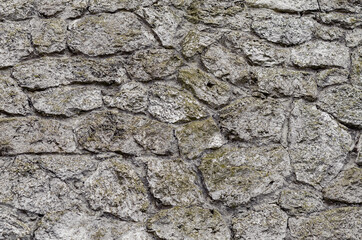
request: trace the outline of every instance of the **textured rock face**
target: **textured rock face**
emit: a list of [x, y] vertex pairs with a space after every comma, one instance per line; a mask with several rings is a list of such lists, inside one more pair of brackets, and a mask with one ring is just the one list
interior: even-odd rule
[[361, 240], [362, 143], [362, 0], [61, 0], [0, 0], [0, 240], [217, 240], [325, 240]]

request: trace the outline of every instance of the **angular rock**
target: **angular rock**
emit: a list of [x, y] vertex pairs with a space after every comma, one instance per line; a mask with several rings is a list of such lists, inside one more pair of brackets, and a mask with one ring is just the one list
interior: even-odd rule
[[142, 220], [144, 217], [144, 213], [147, 209], [149, 204], [147, 197], [146, 189], [133, 168], [130, 164], [125, 162], [120, 159], [114, 158], [100, 163], [97, 169], [86, 181], [84, 185], [84, 190], [85, 196], [93, 210], [98, 210], [102, 212], [110, 213], [120, 218], [136, 221]]
[[291, 12], [299, 12], [308, 11], [319, 10], [318, 1], [316, 0], [291, 0], [287, 1], [281, 0], [246, 0], [246, 3], [251, 6], [255, 7], [268, 8], [280, 11]]
[[316, 82], [313, 75], [308, 72], [297, 71], [285, 69], [275, 68], [258, 68], [254, 70], [254, 74], [257, 80], [257, 90], [263, 93], [273, 96], [281, 97], [286, 96], [303, 97], [310, 100], [316, 99], [318, 91]]
[[317, 41], [313, 41], [315, 42], [310, 42], [293, 49], [292, 48], [291, 55], [291, 60], [293, 64], [299, 67], [308, 68], [319, 68], [336, 67], [340, 67], [348, 69], [350, 61], [349, 50], [348, 48], [338, 43], [327, 42]]
[[362, 238], [362, 233], [360, 229], [361, 224], [362, 212], [362, 208], [358, 207], [344, 207], [328, 210], [323, 212], [317, 213], [308, 217], [293, 218], [289, 219], [289, 227], [291, 232], [291, 236], [295, 239], [315, 239], [317, 238], [322, 240], [333, 239], [344, 239], [357, 240]]
[[351, 57], [352, 61], [351, 78], [352, 84], [357, 87], [362, 88], [362, 46], [360, 47], [359, 47], [353, 52]]
[[107, 55], [116, 53], [121, 51], [124, 52], [132, 52], [132, 51], [156, 45], [156, 41], [154, 37], [137, 17], [133, 13], [125, 12], [120, 12], [113, 14], [88, 15], [71, 23], [68, 27], [69, 31], [67, 44], [73, 51], [82, 53], [90, 56]]
[[7, 204], [13, 206], [18, 209], [28, 211], [39, 214], [44, 214], [48, 212], [59, 211], [70, 209], [79, 204], [78, 196], [73, 192], [67, 184], [56, 177], [55, 175], [44, 170], [27, 156], [19, 156], [8, 159], [0, 159], [0, 161], [7, 161], [0, 168], [2, 173], [0, 176], [0, 186], [2, 190], [0, 193], [0, 203]]
[[320, 0], [319, 4], [322, 11], [328, 11], [326, 12], [340, 10], [344, 11], [351, 12], [359, 13], [362, 9], [362, 2], [359, 0], [347, 0], [343, 1], [337, 0]]
[[183, 62], [181, 58], [177, 54], [174, 50], [164, 49], [150, 49], [138, 51], [134, 54], [126, 67], [128, 72], [132, 79], [139, 81], [145, 82], [153, 80], [158, 80], [166, 78], [176, 73], [178, 69], [179, 69]]
[[16, 114], [25, 115], [30, 112], [30, 108], [27, 95], [18, 87], [16, 82], [11, 78], [5, 75], [0, 75], [0, 111], [3, 111], [10, 114]]
[[342, 29], [338, 27], [332, 26], [333, 27], [323, 25], [321, 24], [316, 24], [315, 29], [315, 35], [319, 38], [326, 41], [331, 41], [340, 40], [344, 38], [345, 34], [345, 30]]
[[35, 3], [37, 10], [41, 16], [49, 17], [57, 15], [62, 18], [64, 19], [71, 18], [75, 18], [80, 16], [85, 12], [87, 7], [88, 7], [88, 0], [54, 0], [50, 1], [46, 0], [36, 0]]
[[121, 86], [117, 92], [112, 96], [104, 96], [103, 100], [107, 106], [119, 108], [119, 109], [136, 113], [143, 112], [147, 109], [148, 103], [148, 93], [146, 87], [140, 83], [134, 82], [130, 82]]
[[68, 153], [76, 151], [76, 146], [73, 135], [72, 128], [58, 121], [49, 119], [41, 119], [37, 117], [28, 117], [26, 118], [4, 118], [0, 119], [0, 144], [1, 142], [0, 154], [42, 153]]
[[343, 85], [330, 88], [326, 89], [320, 93], [319, 98], [317, 105], [321, 109], [329, 113], [335, 117], [340, 121], [348, 125], [354, 126], [358, 128], [362, 128], [362, 90], [352, 86], [348, 85]]
[[1, 1], [0, 4], [0, 19], [18, 20], [22, 20], [27, 19], [35, 15], [35, 11], [34, 0], [9, 0], [5, 1]]
[[254, 20], [251, 26], [254, 31], [259, 37], [267, 40], [274, 43], [277, 43], [289, 46], [301, 44], [308, 41], [312, 39], [313, 34], [312, 30], [314, 26], [314, 24], [311, 19], [305, 18], [296, 17], [288, 15], [275, 14], [271, 11], [258, 11], [257, 14], [254, 14]]
[[289, 188], [282, 191], [279, 199], [278, 204], [282, 209], [287, 211], [290, 214], [294, 215], [298, 214], [318, 212], [326, 208], [323, 203], [323, 198], [321, 193], [304, 188], [300, 188], [298, 185], [294, 188]]
[[230, 82], [234, 84], [238, 84], [247, 82], [249, 75], [249, 69], [247, 64], [243, 57], [234, 54], [229, 50], [219, 45], [212, 45], [202, 56], [202, 62], [209, 71], [217, 77]]
[[153, 158], [147, 158], [145, 159], [147, 166], [147, 178], [151, 192], [155, 198], [159, 199], [164, 205], [181, 206], [187, 206], [200, 204], [202, 201], [202, 193], [196, 184], [197, 180], [196, 174], [180, 159], [168, 160]]
[[53, 88], [33, 94], [31, 99], [33, 105], [36, 110], [47, 115], [59, 115], [69, 117], [73, 116], [81, 112], [90, 111], [102, 107], [103, 104], [101, 90], [93, 87], [73, 86], [64, 86], [66, 87]]
[[66, 21], [59, 19], [42, 19], [40, 20], [32, 20], [31, 25], [32, 29], [31, 30], [32, 42], [35, 48], [39, 53], [44, 54], [64, 51], [66, 47]]
[[340, 84], [347, 83], [348, 81], [348, 79], [349, 71], [344, 69], [333, 68], [331, 69], [327, 69], [319, 72], [316, 77], [317, 85], [320, 87], [327, 87], [327, 86]]
[[99, 217], [80, 212], [73, 212], [68, 211], [62, 212], [52, 213], [45, 215], [41, 222], [39, 227], [35, 232], [35, 240], [66, 240], [73, 239], [75, 235], [78, 240], [106, 240], [110, 239], [135, 240], [152, 240], [153, 238], [147, 233], [145, 228], [140, 224], [136, 224], [128, 223], [117, 220], [111, 218]]
[[114, 111], [105, 111], [90, 114], [85, 118], [80, 121], [75, 131], [79, 143], [83, 148], [93, 152], [108, 151], [119, 151], [123, 153], [135, 155], [142, 153], [144, 149], [162, 155], [172, 153], [176, 147], [175, 143], [175, 139], [173, 135], [173, 128], [166, 124], [162, 123], [142, 117], [133, 116], [129, 114], [121, 113]]
[[232, 227], [235, 233], [235, 239], [244, 239], [255, 240], [262, 239], [277, 240], [286, 238], [287, 228], [287, 221], [288, 217], [287, 214], [280, 210], [279, 206], [272, 204], [265, 204], [254, 207], [254, 210], [250, 210], [246, 212], [240, 214], [232, 219]]
[[356, 47], [362, 45], [362, 40], [360, 36], [362, 35], [362, 29], [360, 28], [358, 28], [351, 31], [347, 32], [346, 37], [346, 45], [349, 47]]
[[34, 90], [43, 89], [51, 87], [55, 87], [61, 85], [67, 85], [73, 83], [105, 83], [110, 84], [115, 83], [119, 84], [129, 81], [127, 77], [125, 69], [123, 67], [123, 59], [118, 57], [107, 58], [105, 59], [91, 59], [79, 57], [65, 58], [44, 57], [44, 58], [33, 60], [16, 65], [13, 69], [12, 75], [18, 82], [21, 87], [28, 88]]
[[0, 67], [7, 67], [12, 66], [19, 62], [26, 57], [28, 57], [33, 51], [30, 35], [28, 30], [29, 26], [28, 22], [0, 22]]
[[197, 54], [201, 54], [204, 49], [219, 40], [222, 36], [223, 35], [217, 32], [215, 33], [210, 33], [193, 29], [194, 30], [190, 30], [181, 42], [182, 52], [183, 55], [188, 58], [192, 57]]
[[227, 142], [221, 133], [219, 128], [215, 122], [211, 117], [207, 119], [202, 121], [194, 121], [186, 124], [177, 128], [176, 132], [176, 136], [178, 140], [178, 144], [182, 155], [183, 155], [190, 159], [194, 159], [198, 157], [202, 154], [204, 150], [211, 149], [215, 149], [220, 147]]
[[327, 25], [332, 25], [342, 27], [348, 29], [354, 29], [360, 27], [362, 24], [362, 14], [353, 14], [337, 12], [331, 12], [329, 13], [320, 13], [316, 15], [316, 19], [320, 22]]
[[207, 188], [212, 199], [223, 202], [230, 207], [236, 207], [249, 202], [251, 198], [270, 193], [283, 186], [286, 177], [290, 174], [291, 168], [290, 168], [288, 152], [283, 147], [276, 145], [270, 145], [261, 147], [242, 147], [238, 148], [230, 147], [224, 147], [202, 157], [200, 168]]
[[89, 11], [93, 13], [104, 12], [115, 12], [118, 10], [134, 10], [140, 7], [152, 5], [157, 0], [145, 0], [141, 1], [127, 0], [115, 0], [117, 1], [111, 0], [90, 0], [89, 3]]
[[212, 76], [203, 71], [198, 68], [187, 67], [180, 70], [179, 73], [178, 78], [186, 88], [190, 89], [193, 94], [200, 100], [204, 101], [207, 104], [215, 108], [222, 106], [228, 103], [230, 96], [231, 91], [230, 86], [225, 83], [216, 79]]
[[174, 208], [163, 210], [158, 213], [148, 220], [147, 224], [147, 228], [151, 231], [158, 237], [162, 239], [175, 240], [181, 239], [200, 240], [218, 239], [219, 240], [227, 240], [231, 238], [229, 230], [220, 213], [216, 210], [206, 209], [198, 207], [174, 207]]
[[289, 101], [287, 100], [280, 100], [269, 98], [265, 100], [253, 97], [245, 97], [220, 110], [220, 121], [221, 129], [227, 132], [230, 139], [240, 140], [240, 141], [263, 142], [281, 142], [283, 134], [283, 127], [286, 117]]
[[346, 162], [347, 153], [351, 150], [353, 143], [351, 137], [346, 128], [335, 121], [326, 113], [319, 110], [313, 105], [309, 105], [299, 99], [294, 105], [291, 113], [288, 139], [290, 143], [289, 150], [291, 160], [296, 176], [297, 180], [311, 185], [318, 189], [325, 186], [329, 182], [336, 177], [343, 167]]
[[353, 167], [348, 169], [341, 172], [338, 177], [331, 182], [327, 187], [323, 189], [324, 197], [331, 200], [350, 203], [362, 203], [362, 169], [357, 167]]
[[190, 94], [186, 92], [173, 87], [161, 84], [156, 84], [151, 87], [149, 94], [149, 105], [148, 110], [150, 114], [162, 122], [171, 123], [189, 122], [190, 121], [200, 119], [209, 116], [205, 108]]

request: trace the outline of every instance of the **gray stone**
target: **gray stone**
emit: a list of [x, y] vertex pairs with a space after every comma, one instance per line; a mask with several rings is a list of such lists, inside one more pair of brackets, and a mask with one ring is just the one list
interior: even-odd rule
[[22, 156], [18, 156], [10, 159], [0, 159], [0, 161], [6, 161], [6, 163], [1, 166], [0, 186], [2, 190], [0, 193], [0, 203], [14, 206], [15, 208], [39, 214], [44, 214], [48, 212], [59, 211], [70, 209], [79, 204], [80, 202], [76, 193], [72, 191], [70, 187], [64, 182], [57, 178], [55, 175], [44, 170], [33, 161], [32, 157]]
[[158, 80], [166, 78], [176, 73], [181, 66], [183, 62], [181, 58], [177, 54], [174, 50], [162, 49], [149, 49], [136, 52], [126, 66], [128, 72], [132, 79], [139, 81], [145, 82], [153, 80]]
[[331, 200], [350, 203], [362, 203], [362, 169], [357, 167], [351, 167], [341, 172], [338, 177], [329, 183], [327, 187], [323, 189], [324, 197]]
[[299, 67], [308, 68], [318, 68], [337, 67], [348, 68], [350, 61], [349, 49], [346, 47], [338, 43], [325, 42], [319, 41], [313, 41], [315, 42], [310, 42], [293, 49], [292, 48], [291, 55], [291, 60], [293, 64]]
[[220, 45], [212, 45], [202, 56], [202, 62], [209, 71], [217, 77], [230, 82], [234, 84], [238, 84], [247, 82], [249, 75], [249, 69], [247, 64], [243, 57], [237, 55], [231, 52], [231, 51]]
[[362, 135], [360, 135], [356, 148], [357, 149], [357, 153], [356, 164], [358, 164], [360, 167], [362, 164]]
[[32, 60], [18, 64], [13, 69], [12, 75], [18, 82], [21, 87], [28, 88], [34, 90], [42, 89], [75, 83], [105, 83], [110, 84], [115, 83], [119, 84], [129, 81], [127, 77], [125, 69], [123, 67], [123, 58], [115, 57], [103, 59], [89, 59], [80, 57], [64, 58], [45, 57], [37, 60]]
[[35, 240], [71, 240], [75, 239], [82, 240], [107, 240], [111, 239], [128, 240], [151, 240], [153, 239], [146, 231], [145, 227], [137, 223], [129, 223], [110, 218], [96, 216], [81, 212], [73, 211], [75, 212], [67, 211], [65, 212], [50, 213], [45, 215], [40, 223], [40, 225], [35, 232], [34, 237]]
[[222, 36], [222, 34], [217, 32], [215, 33], [209, 33], [209, 32], [192, 29], [187, 34], [183, 39], [181, 43], [182, 50], [182, 54], [186, 57], [188, 58], [192, 57], [197, 54], [201, 54], [205, 48], [209, 46], [219, 40]]
[[147, 165], [147, 178], [151, 192], [155, 198], [159, 199], [164, 205], [181, 206], [187, 206], [200, 204], [202, 202], [202, 193], [200, 188], [196, 185], [197, 177], [195, 173], [180, 159], [175, 159], [171, 160], [167, 159], [148, 158], [144, 159]]
[[200, 119], [209, 116], [205, 108], [190, 94], [186, 92], [170, 86], [162, 84], [156, 84], [151, 87], [149, 94], [149, 103], [148, 112], [153, 116], [162, 122], [173, 123], [188, 122], [194, 120]]
[[348, 81], [348, 79], [349, 71], [345, 69], [331, 68], [333, 69], [328, 69], [320, 71], [317, 75], [316, 77], [317, 85], [320, 87], [325, 87], [333, 85], [341, 84], [349, 82]]
[[316, 0], [290, 0], [286, 1], [282, 0], [246, 0], [246, 3], [251, 6], [255, 7], [268, 8], [280, 11], [291, 12], [301, 12], [306, 11], [319, 10], [318, 1]]
[[157, 1], [155, 0], [145, 0], [141, 1], [127, 0], [115, 0], [117, 1], [111, 0], [90, 0], [89, 3], [89, 11], [93, 13], [104, 12], [115, 12], [118, 10], [134, 10], [138, 8], [138, 7], [147, 6], [151, 5]]
[[315, 29], [315, 35], [319, 38], [323, 40], [330, 41], [340, 40], [344, 38], [345, 34], [345, 30], [338, 27], [332, 26], [327, 26], [320, 24], [316, 24]]
[[101, 162], [98, 166], [97, 170], [84, 182], [84, 191], [85, 197], [88, 201], [91, 208], [102, 212], [110, 213], [120, 218], [137, 221], [144, 219], [144, 213], [147, 209], [149, 205], [147, 197], [146, 189], [131, 165], [117, 158], [114, 158], [109, 160]]
[[308, 105], [303, 100], [299, 100], [294, 103], [293, 109], [291, 113], [288, 139], [290, 143], [289, 148], [289, 152], [291, 160], [296, 176], [297, 180], [311, 185], [319, 189], [335, 178], [342, 169], [346, 161], [347, 154], [351, 150], [353, 143], [350, 135], [345, 127], [339, 124], [331, 118], [328, 114], [317, 109], [315, 105]]
[[332, 12], [328, 13], [318, 13], [316, 16], [316, 20], [324, 24], [337, 26], [342, 27], [348, 29], [354, 29], [360, 27], [362, 24], [362, 14], [352, 14], [337, 12]]
[[357, 240], [362, 238], [361, 225], [362, 212], [362, 208], [358, 207], [344, 207], [328, 210], [323, 212], [317, 213], [308, 217], [290, 218], [289, 221], [289, 227], [291, 231], [291, 236], [295, 239], [311, 240], [316, 238], [322, 240], [333, 240], [342, 239]]
[[261, 92], [272, 96], [281, 97], [285, 96], [302, 97], [312, 100], [316, 99], [317, 95], [317, 85], [315, 80], [314, 75], [308, 72], [297, 71], [285, 69], [275, 68], [258, 68], [254, 70], [254, 74], [257, 80], [257, 90]]
[[72, 128], [58, 121], [49, 119], [43, 119], [36, 117], [28, 117], [26, 118], [4, 118], [0, 119], [0, 140], [1, 146], [0, 153], [5, 154], [37, 153], [68, 153], [76, 151], [76, 146], [73, 135]]
[[129, 82], [122, 85], [119, 89], [114, 95], [108, 96], [103, 96], [103, 100], [107, 106], [119, 108], [119, 109], [136, 113], [145, 112], [147, 108], [148, 104], [148, 91], [146, 87], [140, 83], [134, 82]]
[[332, 87], [324, 90], [320, 93], [318, 103], [317, 101], [317, 106], [324, 111], [328, 112], [340, 121], [348, 125], [354, 126], [358, 128], [362, 128], [362, 90], [352, 86], [348, 85], [342, 85], [340, 86]]
[[340, 10], [350, 12], [360, 13], [362, 9], [362, 2], [359, 0], [346, 0], [342, 1], [338, 0], [320, 0], [320, 2], [319, 2], [321, 10], [329, 12], [329, 11], [333, 11]]
[[346, 45], [349, 47], [356, 47], [362, 45], [362, 38], [360, 37], [362, 34], [362, 29], [360, 28], [356, 28], [358, 29], [353, 29], [352, 31], [348, 31], [346, 35]]
[[31, 17], [35, 14], [35, 11], [34, 0], [8, 0], [6, 1], [1, 1], [0, 4], [0, 19], [18, 20], [22, 20], [27, 19]]
[[280, 209], [277, 205], [271, 204], [266, 204], [262, 205], [254, 206], [254, 209], [240, 214], [232, 219], [232, 227], [235, 233], [235, 239], [239, 239], [258, 240], [260, 239], [277, 240], [285, 239], [287, 231], [287, 223], [288, 215], [282, 211]]
[[259, 37], [267, 40], [271, 42], [286, 45], [295, 45], [303, 43], [308, 41], [312, 39], [313, 34], [312, 30], [314, 25], [311, 19], [305, 18], [296, 17], [288, 15], [275, 14], [271, 11], [259, 11], [254, 14], [253, 21], [251, 27]]
[[25, 22], [0, 22], [0, 67], [7, 67], [12, 66], [19, 62], [25, 58], [31, 55], [33, 51], [33, 49], [29, 32], [29, 25], [27, 21]]
[[224, 240], [228, 240], [231, 238], [229, 230], [221, 215], [217, 210], [200, 208], [201, 207], [175, 207], [173, 208], [161, 211], [148, 220], [147, 224], [147, 228], [151, 231], [158, 237], [162, 239], [175, 240], [181, 239], [198, 240], [207, 240], [211, 239]]
[[217, 79], [198, 68], [188, 67], [186, 68], [182, 68], [179, 72], [178, 78], [186, 88], [190, 89], [193, 94], [200, 100], [204, 101], [207, 104], [215, 108], [225, 105], [229, 102], [231, 90], [228, 84]]
[[156, 40], [144, 25], [133, 13], [125, 12], [119, 12], [114, 14], [110, 14], [88, 15], [80, 19], [73, 21], [68, 27], [69, 31], [67, 44], [74, 51], [83, 53], [90, 56], [107, 55], [119, 52], [129, 52], [156, 45]]
[[40, 15], [47, 17], [51, 17], [56, 15], [64, 19], [71, 18], [75, 18], [80, 16], [85, 12], [88, 5], [88, 0], [54, 0], [50, 1], [46, 0], [36, 0], [35, 3], [36, 8]]
[[205, 150], [210, 149], [216, 149], [222, 146], [227, 142], [221, 133], [219, 128], [215, 122], [212, 118], [208, 118], [208, 119], [200, 121], [194, 121], [186, 124], [177, 128], [176, 132], [176, 136], [178, 140], [178, 144], [182, 155], [183, 155], [190, 159], [194, 159], [200, 156]]
[[227, 132], [230, 139], [241, 140], [239, 141], [262, 142], [281, 142], [283, 134], [283, 127], [286, 117], [289, 101], [287, 100], [280, 100], [269, 98], [265, 100], [253, 97], [246, 97], [234, 102], [220, 111], [220, 121], [221, 129]]
[[37, 111], [47, 115], [59, 115], [69, 117], [73, 116], [81, 112], [90, 111], [102, 107], [103, 103], [102, 99], [101, 90], [93, 87], [75, 86], [66, 86], [64, 87], [56, 88], [52, 88], [44, 91], [38, 92], [32, 95], [31, 100], [34, 107]]
[[284, 148], [278, 145], [270, 145], [261, 147], [241, 147], [237, 148], [228, 146], [221, 148], [203, 156], [200, 168], [207, 188], [212, 199], [224, 202], [227, 206], [236, 207], [249, 202], [251, 198], [270, 193], [283, 186], [285, 179], [291, 172], [288, 153]]
[[30, 107], [28, 102], [28, 98], [24, 92], [18, 87], [17, 83], [13, 79], [8, 76], [4, 75], [0, 75], [0, 111], [3, 111], [10, 114], [16, 114], [25, 115], [30, 112]]
[[32, 42], [35, 48], [39, 53], [44, 54], [64, 51], [66, 47], [66, 22], [61, 19], [52, 18], [54, 19], [39, 19], [35, 20], [35, 19], [30, 22], [31, 26], [31, 32]]
[[321, 193], [317, 191], [304, 188], [299, 187], [301, 186], [294, 186], [296, 187], [289, 188], [282, 191], [279, 199], [278, 204], [282, 209], [293, 215], [303, 214], [307, 214], [321, 211], [325, 209], [323, 202], [323, 197]]
[[351, 71], [351, 81], [353, 85], [357, 87], [362, 88], [362, 46], [361, 46], [356, 49], [356, 50], [352, 52], [351, 58], [352, 62]]

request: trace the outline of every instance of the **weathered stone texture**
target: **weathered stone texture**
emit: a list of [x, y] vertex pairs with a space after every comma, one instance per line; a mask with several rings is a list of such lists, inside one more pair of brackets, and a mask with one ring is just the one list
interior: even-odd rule
[[14, 80], [8, 76], [4, 75], [0, 75], [0, 111], [3, 111], [7, 113], [14, 114], [26, 115], [30, 111], [30, 107], [28, 102], [28, 98], [26, 94], [19, 88], [15, 80]]
[[300, 12], [309, 10], [309, 11], [313, 10], [317, 10], [319, 9], [318, 2], [317, 0], [291, 0], [287, 1], [279, 0], [246, 0], [246, 3], [250, 5], [250, 6], [259, 7], [264, 7], [274, 9], [279, 11], [292, 12]]

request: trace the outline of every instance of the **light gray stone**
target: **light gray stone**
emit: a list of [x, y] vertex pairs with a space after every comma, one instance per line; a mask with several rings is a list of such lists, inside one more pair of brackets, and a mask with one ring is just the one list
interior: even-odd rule
[[318, 13], [316, 16], [316, 20], [324, 24], [337, 26], [348, 29], [354, 29], [360, 27], [362, 24], [362, 14], [356, 14], [337, 12], [331, 12], [329, 13]]
[[346, 35], [346, 45], [349, 47], [356, 47], [362, 45], [362, 40], [360, 36], [362, 35], [362, 29], [360, 28], [356, 28], [358, 29], [353, 29], [352, 31], [348, 31]]
[[98, 108], [102, 107], [103, 103], [102, 99], [101, 90], [93, 87], [73, 86], [67, 86], [63, 87], [57, 88], [52, 88], [44, 91], [38, 92], [32, 95], [31, 100], [34, 107], [37, 111], [47, 115], [57, 115], [69, 117], [73, 116], [82, 112], [90, 111]]
[[266, 204], [262, 205], [254, 206], [254, 209], [240, 214], [232, 219], [232, 227], [235, 233], [235, 239], [241, 239], [256, 240], [261, 239], [280, 240], [286, 238], [287, 227], [287, 223], [288, 215], [281, 210], [277, 205], [271, 204]]
[[306, 104], [303, 100], [297, 100], [294, 104], [290, 119], [290, 129], [288, 139], [290, 143], [289, 148], [289, 152], [292, 165], [296, 174], [297, 180], [311, 185], [319, 189], [326, 186], [326, 184], [336, 177], [343, 167], [346, 162], [347, 154], [351, 150], [353, 143], [350, 135], [345, 127], [339, 124], [326, 113], [317, 109], [315, 105]]
[[35, 11], [34, 0], [9, 0], [5, 1], [1, 1], [0, 4], [0, 19], [18, 20], [22, 20], [27, 19], [35, 15]]
[[115, 0], [117, 1], [111, 0], [90, 0], [89, 3], [89, 11], [93, 13], [104, 12], [115, 12], [118, 10], [134, 10], [138, 8], [138, 7], [147, 6], [151, 5], [157, 1], [155, 0], [145, 0], [141, 1], [127, 0]]
[[352, 62], [351, 71], [351, 81], [353, 85], [357, 87], [362, 88], [362, 46], [361, 46], [356, 49], [356, 50], [352, 52], [351, 57]]
[[326, 26], [322, 24], [316, 24], [315, 29], [315, 36], [316, 36], [321, 39], [327, 41], [331, 41], [342, 40], [344, 37], [346, 33], [345, 34], [345, 30], [338, 27], [332, 26]]
[[80, 19], [73, 21], [68, 27], [69, 31], [67, 45], [74, 51], [83, 53], [90, 56], [107, 55], [119, 52], [130, 52], [144, 48], [157, 45], [155, 38], [142, 22], [133, 13], [125, 12], [120, 12], [113, 14], [88, 15]]
[[32, 60], [18, 64], [13, 68], [12, 75], [18, 82], [21, 87], [28, 88], [33, 90], [44, 89], [51, 87], [54, 87], [62, 85], [68, 85], [72, 83], [103, 83], [110, 84], [114, 83], [119, 84], [129, 81], [124, 68], [123, 67], [123, 59], [118, 57], [107, 58], [103, 59], [91, 59], [79, 57], [65, 58], [45, 57], [36, 60]]
[[268, 8], [280, 11], [291, 12], [299, 12], [308, 11], [319, 10], [318, 1], [316, 0], [290, 0], [286, 1], [282, 0], [246, 0], [246, 3], [251, 6], [255, 7]]
[[347, 83], [348, 81], [348, 79], [349, 71], [345, 69], [333, 68], [332, 69], [328, 69], [320, 71], [317, 75], [316, 77], [317, 85], [320, 87], [327, 87], [327, 86], [340, 84]]
[[293, 64], [299, 67], [308, 68], [319, 68], [336, 67], [349, 68], [350, 62], [349, 49], [346, 47], [338, 43], [325, 42], [319, 41], [313, 41], [315, 42], [310, 42], [293, 49], [292, 48], [291, 55], [291, 60]]
[[217, 210], [207, 209], [199, 207], [174, 207], [174, 208], [163, 210], [158, 213], [148, 220], [147, 227], [151, 231], [158, 237], [162, 239], [175, 240], [181, 239], [200, 240], [218, 239], [219, 240], [228, 240], [231, 238], [229, 230], [221, 215]]
[[62, 18], [65, 19], [71, 18], [75, 18], [80, 16], [85, 12], [88, 5], [88, 0], [54, 0], [50, 1], [46, 0], [35, 0], [34, 3], [39, 14], [46, 17], [51, 17], [57, 15]]
[[205, 108], [190, 94], [186, 92], [170, 86], [162, 84], [156, 84], [151, 87], [149, 94], [149, 103], [148, 112], [153, 116], [162, 122], [171, 123], [189, 122], [190, 121], [199, 119], [209, 116]]
[[210, 195], [213, 200], [224, 202], [227, 206], [236, 207], [249, 202], [251, 198], [270, 193], [283, 186], [285, 179], [291, 172], [288, 153], [284, 148], [278, 145], [271, 145], [260, 147], [241, 147], [237, 148], [228, 146], [221, 148], [203, 156], [200, 168], [207, 188]]
[[217, 41], [222, 37], [222, 33], [216, 32], [210, 33], [206, 31], [202, 31], [194, 29], [191, 29], [186, 35], [181, 42], [182, 52], [183, 55], [188, 58], [192, 57], [197, 54], [201, 54], [205, 48], [209, 46]]
[[335, 10], [351, 12], [360, 13], [362, 9], [362, 2], [359, 0], [342, 0], [344, 1], [336, 0], [320, 0], [320, 2], [319, 2], [321, 10], [329, 12], [330, 11], [337, 11]]

